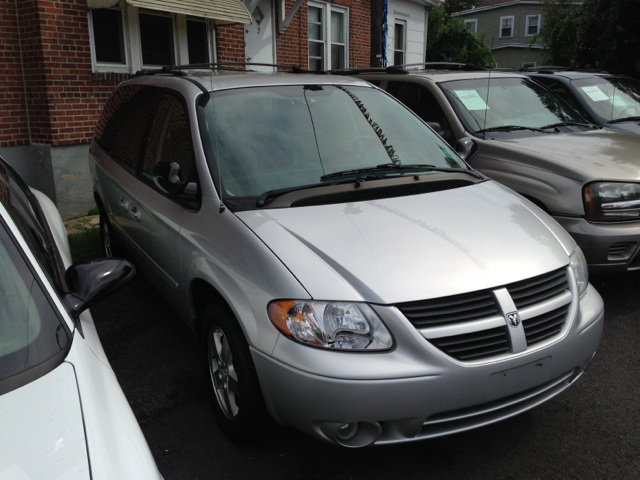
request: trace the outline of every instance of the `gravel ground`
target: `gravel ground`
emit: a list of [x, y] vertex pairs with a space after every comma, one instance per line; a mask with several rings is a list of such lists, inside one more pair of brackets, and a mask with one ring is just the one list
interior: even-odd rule
[[138, 277], [127, 287], [92, 310], [104, 347], [126, 395], [140, 423], [165, 480], [184, 479], [338, 479], [552, 479], [640, 479], [640, 275], [626, 275], [591, 278], [605, 300], [607, 313], [602, 343], [591, 367], [573, 387], [539, 407], [511, 419], [466, 433], [411, 444], [355, 450], [341, 449], [315, 441], [293, 430], [275, 427], [268, 441], [250, 446], [238, 446], [227, 440], [218, 429], [213, 416], [194, 336], [144, 278]]

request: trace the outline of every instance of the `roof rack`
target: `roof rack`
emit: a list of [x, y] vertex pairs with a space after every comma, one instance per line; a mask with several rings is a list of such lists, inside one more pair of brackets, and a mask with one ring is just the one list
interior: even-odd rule
[[[146, 69], [138, 71], [134, 76], [140, 76], [164, 74], [170, 74], [180, 76], [184, 76], [188, 74], [184, 70], [240, 70], [229, 67], [240, 66], [264, 66], [276, 68], [282, 68], [291, 69], [293, 73], [309, 73], [300, 67], [289, 65], [285, 65], [262, 63], [234, 62], [220, 62], [218, 63], [188, 64], [189, 65], [169, 65], [156, 69]], [[244, 70], [248, 72], [253, 70]]]
[[547, 73], [552, 74], [556, 72], [570, 71], [574, 72], [597, 73], [608, 73], [607, 71], [595, 69], [587, 68], [578, 68], [558, 66], [541, 66], [537, 67], [524, 67], [519, 70], [523, 72]]
[[401, 74], [407, 74], [408, 72], [404, 69], [398, 66], [391, 66], [387, 67], [376, 67], [354, 68], [331, 70], [326, 73], [337, 75], [354, 75], [362, 73], [378, 73]]
[[427, 67], [428, 69], [439, 70], [453, 70], [474, 71], [478, 71], [487, 70], [486, 68], [477, 66], [472, 64], [451, 62], [426, 62], [424, 63], [419, 63], [398, 65], [397, 67], [406, 69], [406, 67]]

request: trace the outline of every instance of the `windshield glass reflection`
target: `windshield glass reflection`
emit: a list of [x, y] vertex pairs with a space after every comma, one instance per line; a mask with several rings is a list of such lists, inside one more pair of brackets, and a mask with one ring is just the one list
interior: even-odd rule
[[629, 78], [588, 78], [590, 79], [572, 80], [571, 84], [593, 112], [601, 119], [607, 122], [614, 121], [629, 117], [640, 116], [640, 82]]

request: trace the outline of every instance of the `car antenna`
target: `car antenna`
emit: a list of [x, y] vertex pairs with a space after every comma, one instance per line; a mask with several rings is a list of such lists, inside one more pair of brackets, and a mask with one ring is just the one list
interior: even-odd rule
[[[213, 117], [213, 122], [215, 142], [215, 155], [217, 166], [218, 174], [219, 190], [220, 204], [219, 209], [219, 213], [223, 213], [225, 211], [226, 207], [223, 202], [222, 190], [221, 167], [221, 158], [220, 160], [218, 141], [217, 124], [216, 111], [214, 107], [215, 102], [214, 97], [216, 95], [211, 95], [211, 106]], [[213, 74], [214, 70], [213, 67], [210, 71], [210, 78], [212, 87], [213, 89]]]
[[[485, 106], [484, 118], [483, 133], [483, 140], [485, 140], [486, 135], [487, 113], [489, 108], [488, 106], [490, 90], [490, 84], [491, 72], [493, 67], [491, 66], [490, 66], [488, 74], [487, 92]], [[492, 38], [492, 42], [493, 44], [493, 40]]]
[[611, 99], [611, 105], [610, 124], [613, 122], [614, 110], [615, 103], [616, 87], [614, 83], [612, 81], [611, 83], [613, 86], [613, 95]]

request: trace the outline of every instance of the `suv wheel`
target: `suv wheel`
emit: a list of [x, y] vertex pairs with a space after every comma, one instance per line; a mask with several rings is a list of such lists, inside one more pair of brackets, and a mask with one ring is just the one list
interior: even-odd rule
[[240, 327], [236, 320], [216, 305], [208, 305], [203, 316], [202, 346], [205, 365], [215, 416], [222, 431], [231, 439], [237, 442], [245, 442], [263, 433], [269, 415], [266, 410], [256, 371], [251, 356], [248, 344]]

